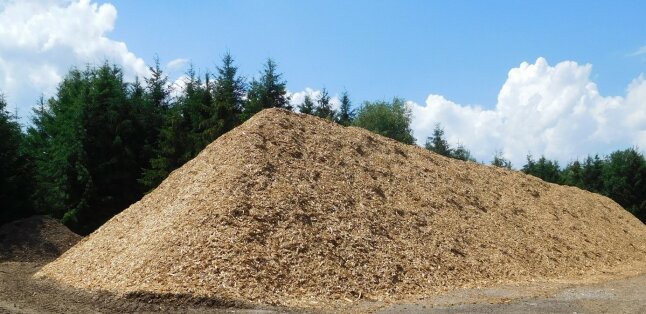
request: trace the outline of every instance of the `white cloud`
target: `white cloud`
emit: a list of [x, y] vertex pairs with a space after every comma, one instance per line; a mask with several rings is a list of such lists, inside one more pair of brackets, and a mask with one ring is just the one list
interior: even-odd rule
[[479, 161], [490, 162], [495, 151], [500, 151], [518, 167], [524, 165], [527, 152], [537, 156], [543, 154], [564, 164], [576, 158], [583, 158], [588, 154], [605, 153], [635, 145], [646, 148], [646, 81], [643, 76], [636, 78], [628, 87], [625, 96], [601, 96], [595, 83], [590, 80], [591, 64], [581, 65], [568, 60], [551, 67], [544, 58], [539, 58], [534, 64], [524, 63], [510, 70], [506, 81], [500, 90], [495, 108], [485, 109], [478, 106], [463, 105], [452, 102], [439, 95], [429, 95], [424, 106], [412, 103], [413, 118], [412, 127], [419, 144], [423, 144], [436, 123], [441, 123], [445, 130], [449, 141], [455, 144], [459, 142], [469, 148]]
[[190, 78], [188, 75], [184, 74], [179, 77], [170, 84], [171, 92], [171, 97], [176, 98], [180, 97], [184, 91], [186, 87], [188, 82], [190, 82]]
[[184, 58], [179, 58], [172, 60], [166, 64], [166, 70], [170, 72], [171, 72], [179, 70], [184, 70], [184, 69], [189, 62], [191, 60]]
[[72, 1], [22, 1], [7, 1], [0, 6], [0, 90], [6, 94], [8, 102], [11, 106], [18, 106], [20, 113], [23, 117], [31, 113], [29, 108], [33, 106], [41, 93], [50, 96], [55, 92], [57, 84], [72, 66], [83, 66], [88, 63], [99, 63], [105, 60], [121, 65], [127, 79], [148, 74], [148, 70], [144, 61], [129, 50], [125, 43], [110, 39], [107, 35], [114, 27], [118, 12], [113, 5], [92, 3], [88, 0]]
[[628, 56], [637, 56], [641, 55], [646, 54], [646, 46], [642, 46], [637, 50], [629, 54]]
[[[303, 103], [306, 95], [308, 95], [311, 97], [312, 101], [316, 103], [317, 99], [321, 96], [321, 90], [315, 90], [308, 87], [304, 90], [299, 92], [288, 92], [288, 96], [290, 96], [290, 103], [297, 112], [298, 110], [298, 106]], [[336, 94], [330, 98], [330, 102], [334, 110], [339, 110], [341, 103], [340, 98], [338, 94]]]

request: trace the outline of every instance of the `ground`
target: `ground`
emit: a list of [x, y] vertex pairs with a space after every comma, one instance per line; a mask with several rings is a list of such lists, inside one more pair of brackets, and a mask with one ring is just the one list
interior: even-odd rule
[[[544, 282], [519, 285], [511, 285], [482, 289], [461, 289], [427, 299], [407, 301], [391, 304], [368, 302], [347, 303], [335, 310], [314, 310], [313, 312], [330, 312], [413, 313], [599, 313], [646, 313], [646, 274], [640, 271], [628, 274], [626, 278], [593, 283]], [[43, 263], [15, 262], [2, 262], [0, 266], [0, 313], [113, 313], [136, 312], [148, 313], [167, 312], [206, 313], [261, 313], [284, 312], [308, 312], [303, 310], [265, 307], [252, 309], [218, 308], [207, 302], [178, 300], [161, 303], [146, 298], [132, 299], [117, 298], [103, 294], [92, 294], [60, 288], [42, 281], [32, 279], [31, 276], [41, 267]]]

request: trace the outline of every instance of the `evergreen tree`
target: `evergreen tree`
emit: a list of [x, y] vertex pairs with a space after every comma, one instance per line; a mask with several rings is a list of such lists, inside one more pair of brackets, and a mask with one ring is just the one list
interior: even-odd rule
[[282, 80], [282, 74], [278, 73], [277, 69], [277, 65], [272, 59], [268, 59], [266, 63], [259, 79], [252, 79], [248, 93], [248, 99], [241, 117], [243, 121], [248, 119], [256, 113], [267, 108], [282, 108], [292, 110], [286, 88], [286, 81]]
[[563, 169], [562, 174], [563, 184], [571, 186], [575, 186], [583, 189], [582, 170], [581, 163], [577, 160], [570, 163]]
[[365, 102], [358, 111], [355, 119], [352, 125], [366, 129], [378, 134], [388, 137], [406, 144], [413, 144], [415, 140], [410, 127], [411, 119], [411, 110], [405, 103], [403, 99], [395, 98], [390, 102], [381, 101], [371, 102]]
[[132, 89], [123, 80], [121, 69], [106, 63], [97, 68], [89, 67], [82, 72], [73, 68], [59, 86], [57, 95], [36, 109], [33, 126], [29, 129], [26, 146], [32, 157], [37, 185], [33, 198], [42, 211], [62, 220], [76, 232], [84, 234], [88, 233], [142, 196], [143, 188], [138, 181], [142, 170], [146, 165], [144, 148], [146, 133], [140, 124], [140, 120], [146, 120], [136, 106], [142, 99], [142, 87], [136, 83]]
[[4, 95], [0, 92], [0, 205], [0, 225], [6, 222], [25, 217], [33, 214], [33, 209], [30, 197], [31, 191], [31, 180], [32, 180], [28, 157], [23, 149], [24, 141], [22, 132], [17, 120], [17, 116], [13, 115], [6, 111], [7, 104], [5, 100]]
[[425, 146], [426, 149], [447, 157], [452, 157], [452, 151], [450, 146], [445, 138], [445, 134], [444, 130], [438, 122], [434, 128], [432, 136], [427, 138]]
[[298, 106], [299, 112], [301, 113], [313, 115], [314, 113], [315, 108], [315, 104], [314, 103], [309, 95], [305, 95], [303, 102], [303, 103]]
[[545, 158], [545, 156], [541, 156], [538, 161], [534, 161], [531, 155], [527, 155], [527, 164], [523, 166], [522, 170], [524, 173], [532, 175], [542, 179], [547, 182], [556, 183], [562, 183], [560, 168], [557, 161], [552, 161]]
[[154, 188], [173, 171], [195, 156], [208, 144], [202, 136], [202, 129], [203, 121], [208, 118], [208, 110], [212, 103], [211, 94], [208, 88], [208, 74], [206, 75], [207, 81], [206, 85], [196, 74], [192, 65], [187, 72], [187, 78], [185, 82], [185, 86], [177, 100], [164, 116], [163, 124], [159, 136], [159, 143], [155, 151], [156, 155], [150, 160], [150, 166], [145, 171], [140, 181], [148, 191]]
[[341, 95], [340, 102], [340, 106], [336, 121], [340, 124], [346, 126], [352, 124], [355, 114], [354, 110], [351, 109], [351, 103], [348, 92], [344, 91]]
[[333, 120], [336, 114], [335, 110], [332, 108], [332, 104], [330, 102], [331, 99], [328, 92], [326, 88], [323, 88], [317, 100], [317, 105], [314, 111], [314, 115], [318, 116], [318, 117], [326, 119]]
[[451, 152], [449, 157], [460, 160], [465, 161], [470, 161], [474, 162], [476, 161], [474, 157], [471, 154], [470, 150], [469, 150], [462, 144], [458, 144], [457, 148], [450, 150], [450, 152]]
[[234, 60], [228, 52], [222, 59], [222, 66], [217, 68], [218, 75], [213, 83], [213, 103], [209, 108], [208, 113], [202, 122], [204, 125], [203, 138], [207, 145], [221, 135], [236, 127], [239, 123], [239, 117], [242, 111], [243, 103], [243, 98], [245, 91], [245, 83], [243, 78], [237, 75], [238, 68], [233, 64]]
[[491, 161], [491, 165], [502, 168], [511, 169], [512, 165], [510, 161], [504, 158], [501, 151], [497, 151], [494, 156], [493, 160]]
[[604, 165], [604, 161], [597, 155], [593, 156], [595, 157], [588, 156], [585, 160], [582, 166], [581, 175], [581, 187], [589, 191], [597, 193], [601, 193], [604, 191], [602, 174]]

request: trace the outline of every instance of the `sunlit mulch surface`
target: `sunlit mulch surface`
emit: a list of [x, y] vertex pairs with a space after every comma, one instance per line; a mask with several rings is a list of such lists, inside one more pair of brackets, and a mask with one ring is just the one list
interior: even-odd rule
[[119, 295], [182, 295], [249, 304], [273, 304], [304, 307], [323, 307], [334, 303], [361, 300], [387, 301], [427, 296], [449, 289], [546, 279], [575, 278], [633, 264], [643, 266], [646, 256], [646, 226], [608, 198], [571, 187], [556, 186], [518, 172], [444, 158], [418, 147], [405, 145], [358, 128], [347, 128], [310, 116], [274, 109], [264, 111], [218, 139], [187, 164], [172, 173], [157, 189], [115, 217], [55, 261], [45, 266], [36, 276], [89, 291], [106, 291]]

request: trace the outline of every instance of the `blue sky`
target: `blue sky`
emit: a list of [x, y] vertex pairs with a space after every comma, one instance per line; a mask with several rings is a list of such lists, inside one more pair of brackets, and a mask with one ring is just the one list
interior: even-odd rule
[[409, 101], [412, 113], [412, 130], [421, 145], [437, 123], [442, 123], [451, 144], [465, 144], [480, 161], [488, 161], [497, 150], [519, 167], [527, 154], [544, 155], [564, 163], [596, 153], [604, 154], [631, 146], [646, 147], [646, 25], [646, 1], [425, 1], [188, 1], [0, 0], [0, 91], [4, 93], [11, 107], [16, 107], [27, 125], [30, 108], [41, 94], [50, 97], [69, 68], [109, 60], [122, 66], [128, 79], [147, 74], [147, 67], [157, 54], [178, 89], [189, 61], [202, 72], [215, 69], [225, 51], [230, 51], [244, 76], [249, 78], [257, 74], [267, 56], [277, 61], [296, 104], [307, 94], [315, 95], [325, 86], [333, 95], [347, 88], [356, 106], [366, 100], [381, 100], [399, 96]]
[[460, 103], [493, 106], [509, 69], [521, 63], [543, 57], [552, 62], [571, 60], [594, 65], [593, 75], [603, 93], [621, 94], [630, 81], [646, 69], [645, 59], [626, 56], [646, 44], [646, 1], [539, 1], [529, 4], [525, 1], [208, 1], [165, 2], [161, 5], [143, 1], [112, 1], [119, 13], [115, 29], [111, 37], [127, 42], [129, 49], [149, 63], [156, 52], [162, 60], [187, 58], [200, 68], [214, 68], [223, 52], [229, 50], [236, 57], [243, 73], [248, 76], [255, 75], [266, 56], [277, 60], [292, 90], [326, 87], [334, 92], [347, 87], [357, 101], [398, 96], [422, 102], [429, 93], [438, 93]]

